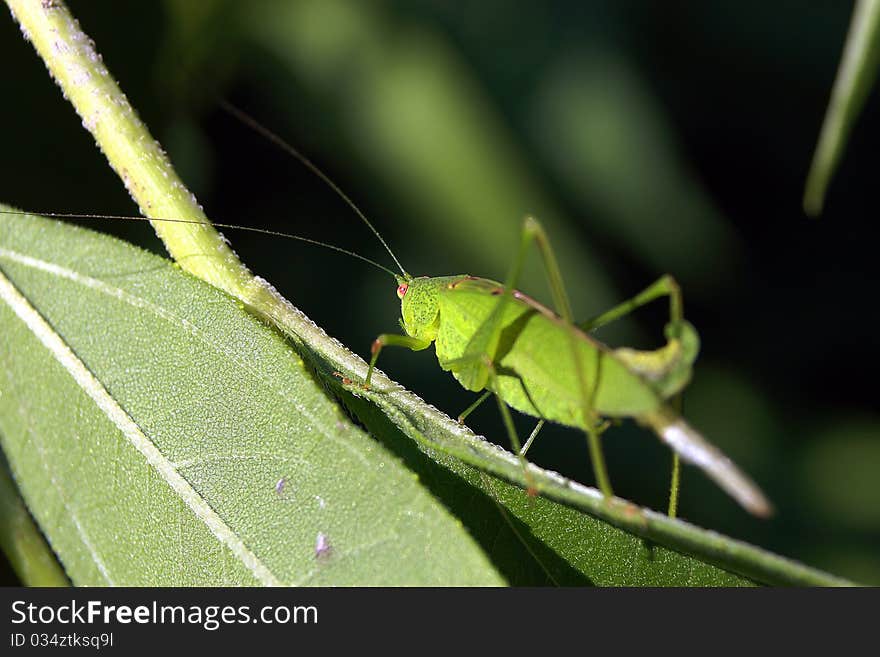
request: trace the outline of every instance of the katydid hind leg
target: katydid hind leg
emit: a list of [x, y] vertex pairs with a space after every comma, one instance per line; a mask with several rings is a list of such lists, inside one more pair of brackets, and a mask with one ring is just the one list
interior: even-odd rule
[[679, 455], [676, 451], [672, 451], [672, 472], [670, 482], [670, 488], [668, 504], [668, 510], [667, 515], [671, 518], [677, 517], [678, 504], [678, 500], [680, 489], [680, 472], [681, 460]]
[[655, 300], [664, 296], [668, 296], [670, 305], [670, 323], [679, 324], [683, 319], [683, 301], [679, 285], [673, 277], [667, 274], [658, 279], [639, 293], [595, 317], [577, 324], [578, 328], [584, 331], [589, 332], [627, 315]]
[[[543, 227], [535, 218], [527, 217], [523, 225], [521, 255], [524, 259], [526, 250], [532, 243], [536, 244], [540, 253], [556, 311], [563, 320], [573, 329], [569, 331], [571, 347], [571, 356], [576, 372], [582, 400], [585, 429], [592, 464], [597, 485], [606, 497], [614, 496], [608, 474], [601, 442], [602, 429], [595, 413], [593, 400], [598, 389], [599, 377], [594, 375], [592, 390], [587, 384], [586, 374], [583, 370], [583, 364], [579, 356], [570, 302], [553, 248]], [[597, 369], [601, 361], [597, 359]]]
[[[585, 331], [592, 331], [629, 314], [655, 300], [665, 296], [669, 298], [669, 325], [672, 329], [674, 335], [680, 336], [683, 320], [683, 301], [680, 287], [675, 279], [668, 274], [661, 277], [643, 290], [629, 299], [624, 301], [613, 308], [587, 321], [579, 323], [578, 327]], [[673, 450], [672, 468], [668, 506], [668, 515], [674, 518], [677, 514], [678, 500], [680, 492], [680, 458], [677, 452]], [[681, 397], [679, 394], [672, 403], [680, 412], [681, 406]]]
[[[677, 517], [678, 509], [678, 504], [681, 487], [681, 457], [677, 451], [672, 450], [672, 461], [667, 512], [667, 515], [671, 518]], [[672, 401], [672, 407], [679, 416], [683, 416], [683, 396], [680, 392]]]

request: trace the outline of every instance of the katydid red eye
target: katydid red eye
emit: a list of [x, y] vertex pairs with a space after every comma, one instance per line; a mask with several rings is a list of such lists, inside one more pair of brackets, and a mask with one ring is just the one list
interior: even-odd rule
[[397, 289], [397, 296], [401, 299], [403, 298], [406, 293], [408, 289], [408, 284], [405, 283], [400, 285]]

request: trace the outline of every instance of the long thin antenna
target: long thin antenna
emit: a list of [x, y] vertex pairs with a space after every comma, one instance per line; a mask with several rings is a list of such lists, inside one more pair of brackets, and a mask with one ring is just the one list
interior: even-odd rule
[[297, 235], [263, 228], [178, 218], [166, 218], [154, 217], [148, 218], [129, 215], [93, 214], [17, 211], [0, 210], [0, 214], [22, 215], [27, 214], [56, 218], [69, 218], [138, 221], [162, 221], [174, 223], [202, 225], [238, 230], [269, 235], [298, 241], [326, 248], [355, 258], [365, 262], [387, 273], [396, 279], [400, 278], [395, 272], [369, 258], [337, 246]]
[[397, 266], [405, 277], [410, 277], [393, 252], [378, 231], [364, 214], [348, 195], [308, 158], [278, 135], [258, 122], [255, 118], [225, 100], [221, 99], [219, 105], [227, 112], [247, 126], [298, 160], [327, 185], [342, 199], [369, 228], [392, 258]]

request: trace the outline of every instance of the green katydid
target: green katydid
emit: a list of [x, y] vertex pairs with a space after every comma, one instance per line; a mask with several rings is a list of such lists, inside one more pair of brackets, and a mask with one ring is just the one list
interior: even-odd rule
[[[599, 439], [610, 419], [631, 418], [651, 428], [675, 453], [669, 515], [675, 514], [678, 485], [678, 457], [699, 467], [747, 510], [759, 516], [768, 516], [773, 508], [758, 487], [729, 459], [682, 419], [670, 403], [688, 383], [700, 344], [696, 331], [683, 317], [682, 294], [673, 278], [665, 275], [636, 296], [589, 321], [575, 325], [554, 253], [542, 225], [530, 216], [523, 223], [520, 247], [505, 283], [472, 276], [416, 277], [409, 275], [374, 226], [346, 194], [298, 150], [236, 108], [224, 104], [227, 111], [301, 161], [344, 200], [380, 241], [402, 273], [398, 274], [360, 254], [299, 236], [265, 229], [214, 223], [216, 227], [236, 228], [298, 240], [336, 250], [372, 264], [395, 278], [404, 334], [382, 334], [373, 342], [368, 372], [363, 383], [344, 381], [348, 384], [368, 388], [382, 347], [401, 346], [415, 351], [434, 346], [441, 369], [451, 372], [465, 389], [483, 394], [458, 418], [462, 420], [490, 395], [494, 395], [511, 443], [530, 482], [524, 454], [545, 422], [553, 421], [585, 432], [598, 486], [607, 497], [613, 496]], [[654, 351], [612, 348], [596, 340], [589, 332], [663, 296], [669, 298], [670, 318], [665, 330], [667, 345]], [[533, 243], [538, 246], [551, 289], [556, 312], [516, 290], [521, 268]], [[522, 448], [508, 408], [539, 418], [538, 425]], [[42, 213], [48, 216], [143, 220], [147, 218], [113, 215], [80, 215], [69, 213]], [[184, 219], [151, 218], [184, 223], [206, 223]], [[541, 493], [529, 486], [530, 494]]]
[[[505, 284], [468, 275], [414, 278], [403, 271], [397, 290], [405, 335], [382, 334], [373, 342], [371, 362], [364, 386], [369, 387], [377, 358], [384, 346], [401, 346], [413, 350], [427, 349], [433, 342], [440, 367], [452, 374], [466, 390], [484, 393], [463, 415], [470, 412], [490, 395], [495, 395], [510, 441], [525, 466], [525, 450], [521, 447], [508, 407], [540, 419], [525, 449], [546, 420], [554, 421], [586, 432], [595, 475], [601, 491], [610, 498], [612, 492], [600, 444], [600, 435], [606, 426], [605, 418], [631, 418], [649, 427], [685, 461], [697, 465], [750, 512], [763, 516], [771, 514], [771, 505], [755, 484], [718, 450], [691, 427], [667, 403], [687, 384], [699, 345], [695, 329], [683, 319], [681, 293], [673, 278], [664, 276], [635, 297], [581, 325], [573, 323], [567, 294], [547, 235], [538, 221], [528, 216], [523, 223], [521, 246]], [[639, 351], [626, 348], [612, 349], [590, 336], [589, 332], [663, 295], [670, 299], [670, 320], [666, 327], [667, 346], [654, 351]], [[515, 289], [527, 249], [536, 241], [543, 258], [557, 313]]]

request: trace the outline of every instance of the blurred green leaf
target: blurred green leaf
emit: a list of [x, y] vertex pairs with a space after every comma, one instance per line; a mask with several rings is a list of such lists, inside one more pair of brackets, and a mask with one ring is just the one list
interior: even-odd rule
[[855, 417], [841, 417], [835, 425], [819, 432], [802, 457], [800, 472], [800, 491], [819, 517], [827, 523], [842, 525], [875, 533], [880, 527], [880, 489], [877, 485], [877, 476], [880, 471], [880, 421], [873, 419], [859, 419]]
[[849, 32], [816, 149], [807, 179], [803, 203], [806, 213], [816, 216], [821, 213], [829, 183], [839, 163], [853, 126], [875, 81], [880, 54], [880, 0], [859, 0], [854, 9]]
[[711, 286], [714, 279], [730, 269], [738, 243], [693, 172], [688, 170], [662, 108], [637, 72], [620, 53], [596, 46], [591, 50], [579, 53], [566, 52], [549, 68], [536, 93], [532, 109], [532, 128], [546, 160], [558, 171], [571, 194], [579, 201], [585, 215], [585, 221], [597, 227], [599, 234], [612, 236], [657, 272], [670, 271], [694, 285]]
[[464, 530], [393, 457], [350, 424], [279, 335], [245, 313], [232, 299], [154, 256], [96, 233], [33, 217], [4, 215], [0, 228], [3, 303], [0, 307], [0, 351], [3, 355], [0, 403], [0, 430], [4, 448], [28, 504], [75, 584], [179, 585], [290, 584], [498, 584], [503, 581]]
[[33, 521], [24, 502], [20, 496], [5, 463], [0, 463], [0, 546], [21, 581], [27, 586], [68, 586], [69, 582], [57, 560]]

